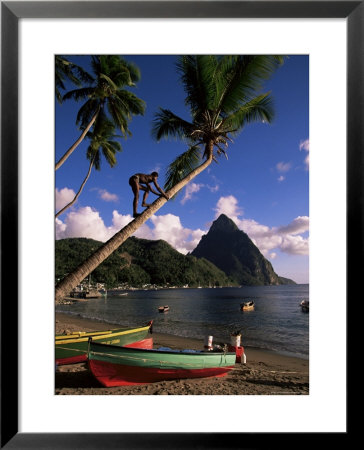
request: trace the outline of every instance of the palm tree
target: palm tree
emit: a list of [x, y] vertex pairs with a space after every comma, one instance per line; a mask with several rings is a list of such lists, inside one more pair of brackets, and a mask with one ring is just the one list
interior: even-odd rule
[[87, 136], [91, 141], [86, 154], [87, 158], [90, 162], [87, 174], [73, 200], [56, 213], [56, 218], [63, 213], [77, 201], [86, 183], [90, 176], [93, 166], [97, 170], [101, 170], [101, 151], [110, 167], [114, 167], [116, 164], [116, 153], [122, 150], [121, 144], [113, 139], [119, 136], [115, 136], [115, 128], [112, 122], [107, 120], [103, 121], [97, 121], [93, 132], [89, 132]]
[[[271, 122], [273, 118], [273, 108], [270, 93], [260, 93], [263, 84], [283, 61], [283, 57], [275, 56], [181, 56], [177, 65], [186, 94], [186, 104], [190, 110], [192, 121], [187, 121], [162, 108], [155, 118], [152, 133], [157, 140], [167, 137], [177, 137], [188, 142], [188, 149], [169, 166], [166, 183], [167, 195], [171, 198], [222, 154], [227, 155], [226, 148], [232, 137], [242, 130], [245, 125], [254, 121]], [[100, 264], [157, 211], [168, 201], [163, 197], [159, 197], [150, 207], [117, 233], [71, 273], [56, 285], [56, 301], [64, 296]]]
[[60, 55], [55, 55], [55, 92], [56, 98], [59, 103], [62, 103], [63, 99], [60, 90], [66, 90], [65, 83], [67, 79], [77, 86], [81, 86], [83, 82], [87, 83], [91, 83], [94, 81], [93, 77], [86, 72], [83, 68]]
[[55, 169], [58, 170], [77, 147], [83, 140], [99, 116], [106, 115], [112, 120], [114, 124], [121, 132], [123, 136], [130, 136], [131, 134], [127, 124], [131, 119], [132, 115], [144, 114], [145, 107], [145, 103], [134, 94], [123, 87], [133, 87], [140, 78], [140, 73], [137, 67], [133, 64], [126, 61], [119, 56], [115, 55], [103, 55], [92, 57], [91, 67], [95, 76], [95, 81], [92, 85], [67, 92], [62, 99], [86, 100], [78, 113], [76, 123], [83, 132], [75, 142], [65, 153], [56, 164]]

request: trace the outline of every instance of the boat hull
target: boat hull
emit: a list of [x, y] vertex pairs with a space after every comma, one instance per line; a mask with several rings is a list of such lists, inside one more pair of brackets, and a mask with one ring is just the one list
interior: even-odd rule
[[175, 351], [144, 350], [111, 346], [90, 342], [90, 347], [88, 363], [90, 370], [98, 381], [104, 386], [109, 387], [144, 384], [168, 380], [207, 377], [223, 377], [235, 366], [236, 353], [196, 352], [192, 353]]
[[179, 379], [186, 379], [208, 377], [222, 377], [227, 375], [228, 371], [234, 367], [222, 367], [202, 369], [169, 369], [143, 368], [116, 364], [103, 361], [89, 360], [89, 367], [94, 376], [103, 386], [108, 387], [122, 386], [143, 384], [147, 384], [160, 381], [165, 381]]
[[[105, 344], [110, 344], [118, 346], [126, 346], [131, 344], [140, 343], [136, 345], [146, 345], [146, 348], [151, 348], [152, 344], [147, 339], [148, 334], [150, 331], [152, 324], [150, 322], [147, 326], [139, 328], [131, 329], [124, 328], [115, 330], [111, 330], [108, 332], [101, 332], [102, 334], [98, 335], [97, 332], [85, 333], [78, 337], [73, 335], [63, 337], [59, 335], [56, 336], [55, 345], [55, 354], [56, 364], [60, 365], [69, 364], [73, 364], [83, 362], [87, 360], [88, 342], [90, 335], [94, 341]], [[141, 343], [146, 340], [149, 342]]]

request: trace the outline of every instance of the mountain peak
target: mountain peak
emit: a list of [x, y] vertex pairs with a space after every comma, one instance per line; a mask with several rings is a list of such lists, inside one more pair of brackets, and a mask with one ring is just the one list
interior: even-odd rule
[[224, 214], [221, 214], [213, 223], [210, 229], [210, 231], [214, 231], [219, 230], [223, 231], [228, 232], [239, 230], [237, 226], [233, 220], [232, 220]]
[[275, 273], [271, 264], [262, 254], [246, 233], [239, 229], [232, 219], [222, 213], [213, 223], [207, 234], [203, 236], [197, 247], [193, 250], [192, 255], [198, 258], [204, 258], [211, 262], [228, 275], [233, 280], [238, 284], [249, 285], [271, 285], [286, 284], [286, 282]]

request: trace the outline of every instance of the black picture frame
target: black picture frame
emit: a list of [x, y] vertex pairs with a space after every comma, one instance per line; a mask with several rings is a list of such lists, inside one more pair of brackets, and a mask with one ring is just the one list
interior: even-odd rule
[[[16, 339], [19, 330], [14, 325], [14, 318], [18, 318], [18, 305], [15, 301], [5, 302], [8, 286], [12, 286], [12, 299], [17, 299], [18, 273], [18, 96], [18, 21], [23, 18], [207, 18], [347, 18], [347, 24], [347, 213], [347, 301], [356, 292], [360, 292], [359, 283], [364, 272], [363, 255], [363, 225], [364, 211], [363, 204], [364, 94], [364, 1], [237, 1], [112, 1], [89, 1], [86, 9], [84, 2], [10, 1], [1, 2], [1, 300], [1, 448], [18, 449], [63, 449], [68, 448], [87, 449], [136, 449], [147, 447], [157, 449], [172, 447], [176, 449], [189, 448], [210, 449], [271, 447], [272, 442], [278, 438], [280, 447], [286, 447], [293, 434], [221, 433], [80, 433], [18, 433], [18, 343]], [[311, 437], [309, 432], [300, 437], [300, 445]], [[11, 346], [7, 338], [11, 322]], [[337, 437], [349, 437], [346, 431]], [[147, 409], [151, 410], [154, 403], [150, 401]]]

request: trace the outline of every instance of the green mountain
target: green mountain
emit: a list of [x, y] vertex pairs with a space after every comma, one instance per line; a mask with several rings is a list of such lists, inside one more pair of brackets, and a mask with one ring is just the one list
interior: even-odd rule
[[[184, 255], [175, 250], [166, 242], [162, 240], [154, 241], [131, 237], [96, 269], [92, 273], [92, 282], [106, 283], [108, 289], [127, 282], [130, 286], [142, 286], [148, 284], [182, 286], [187, 284], [191, 287], [196, 286], [225, 286], [235, 284], [225, 274], [212, 263], [203, 258], [197, 258], [191, 255]], [[55, 241], [55, 272], [56, 280], [62, 278], [96, 250], [102, 243], [91, 239], [81, 238], [70, 238]]]
[[272, 265], [261, 253], [245, 232], [239, 230], [235, 223], [225, 215], [221, 214], [218, 219], [214, 221], [208, 233], [204, 235], [198, 245], [191, 254], [199, 258], [204, 258], [210, 261], [237, 283], [243, 285], [270, 285], [295, 284], [295, 282], [286, 278], [280, 277], [274, 272]]

